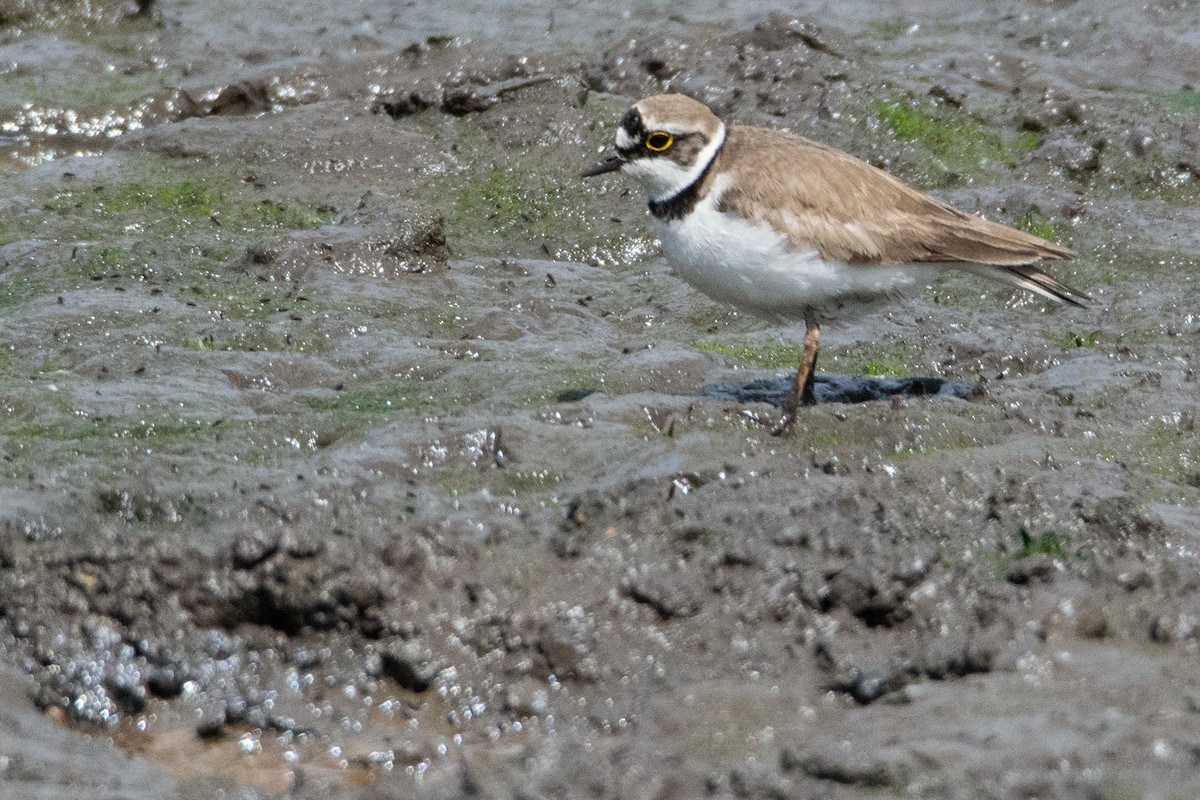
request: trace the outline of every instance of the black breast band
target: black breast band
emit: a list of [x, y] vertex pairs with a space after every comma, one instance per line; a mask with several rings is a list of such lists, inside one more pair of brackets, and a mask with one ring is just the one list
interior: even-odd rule
[[674, 195], [664, 200], [653, 200], [648, 203], [650, 213], [657, 219], [665, 221], [676, 221], [683, 218], [693, 210], [700, 198], [699, 193], [702, 184], [724, 146], [726, 142], [722, 141], [721, 145], [695, 180]]

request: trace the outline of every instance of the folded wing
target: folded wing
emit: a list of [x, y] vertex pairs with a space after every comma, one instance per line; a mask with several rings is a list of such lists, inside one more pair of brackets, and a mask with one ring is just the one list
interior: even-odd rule
[[[1027, 233], [955, 209], [902, 183], [891, 175], [845, 153], [800, 137], [754, 128], [754, 155], [746, 158], [745, 128], [733, 126], [719, 159], [736, 168], [737, 180], [720, 195], [719, 208], [785, 231], [796, 249], [816, 250], [823, 258], [866, 268], [886, 268], [893, 265], [943, 264], [1006, 282], [1048, 298], [1076, 305], [1091, 298], [1042, 272], [1036, 264], [1073, 258], [1072, 251]], [[726, 165], [717, 163], [716, 174]]]

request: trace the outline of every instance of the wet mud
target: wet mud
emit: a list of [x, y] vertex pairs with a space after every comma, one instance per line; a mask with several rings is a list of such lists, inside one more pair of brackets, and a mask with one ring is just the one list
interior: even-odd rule
[[[913, 3], [797, 7], [772, 15], [741, 5], [516, 7], [504, 23], [483, 7], [296, 6], [278, 18], [253, 5], [161, 4], [0, 4], [0, 449], [0, 784], [4, 798], [700, 798], [1168, 798], [1200, 794], [1200, 443], [1196, 442], [1200, 199], [1200, 38], [1180, 4]], [[845, 148], [958, 206], [1054, 239], [1078, 252], [1054, 274], [1096, 298], [1088, 309], [1058, 308], [964, 276], [824, 328], [817, 406], [801, 411], [792, 439], [771, 436], [804, 330], [766, 325], [708, 301], [671, 276], [646, 223], [642, 198], [619, 177], [580, 181], [632, 99], [663, 90], [688, 91], [733, 120], [788, 129]]]

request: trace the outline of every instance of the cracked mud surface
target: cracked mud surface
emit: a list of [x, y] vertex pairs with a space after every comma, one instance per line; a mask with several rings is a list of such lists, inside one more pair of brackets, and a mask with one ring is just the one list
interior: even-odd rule
[[[0, 308], [0, 449], [0, 783], [11, 798], [737, 797], [1170, 798], [1200, 794], [1200, 444], [1196, 443], [1200, 201], [1200, 28], [1175, 6], [929, 3], [838, 9], [804, 3], [781, 16], [713, 3], [685, 13], [661, 3], [622, 17], [597, 4], [517, 5], [501, 24], [487, 8], [295, 7], [275, 18], [254, 5], [149, 4], [135, 17], [122, 2], [0, 6]], [[959, 206], [1054, 238], [1079, 253], [1054, 273], [1097, 299], [1088, 310], [1053, 308], [963, 276], [825, 330], [819, 405], [803, 412], [792, 440], [769, 435], [803, 330], [772, 328], [713, 304], [671, 276], [647, 228], [638, 191], [620, 180], [579, 181], [632, 98], [667, 89], [688, 91], [737, 121], [783, 127], [846, 148]]]

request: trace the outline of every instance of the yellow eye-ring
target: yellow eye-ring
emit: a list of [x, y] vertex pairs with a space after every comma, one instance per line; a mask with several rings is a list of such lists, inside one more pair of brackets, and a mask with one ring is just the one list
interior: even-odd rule
[[669, 133], [662, 131], [656, 131], [648, 135], [646, 139], [645, 145], [647, 149], [653, 152], [661, 152], [665, 151], [671, 147], [673, 143], [673, 136]]

